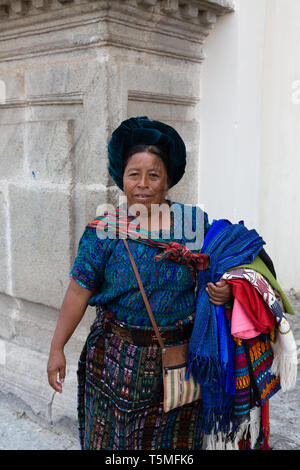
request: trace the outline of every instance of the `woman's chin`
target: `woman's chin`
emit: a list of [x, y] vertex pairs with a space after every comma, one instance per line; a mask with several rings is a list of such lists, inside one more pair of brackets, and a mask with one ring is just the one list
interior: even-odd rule
[[153, 208], [153, 211], [155, 208], [164, 202], [164, 200], [160, 201], [156, 200], [158, 199], [151, 196], [148, 197], [135, 197], [130, 201], [129, 206], [134, 205], [141, 205], [144, 210], [147, 210], [149, 214]]
[[136, 197], [135, 199], [134, 197], [133, 204], [135, 204], [135, 205], [139, 204], [146, 208], [148, 209], [146, 210], [151, 210], [151, 204], [153, 204], [153, 198], [151, 197], [147, 197], [143, 198], [139, 197]]

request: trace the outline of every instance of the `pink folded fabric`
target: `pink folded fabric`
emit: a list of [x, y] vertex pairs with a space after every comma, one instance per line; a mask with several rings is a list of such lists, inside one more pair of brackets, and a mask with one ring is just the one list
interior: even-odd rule
[[254, 324], [251, 320], [241, 304], [237, 298], [235, 298], [233, 305], [231, 325], [231, 334], [237, 338], [246, 339], [253, 338], [259, 336], [260, 332], [256, 329]]

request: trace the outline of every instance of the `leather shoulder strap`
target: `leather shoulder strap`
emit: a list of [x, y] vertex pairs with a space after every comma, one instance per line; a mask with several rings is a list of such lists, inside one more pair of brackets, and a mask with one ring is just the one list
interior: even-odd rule
[[136, 264], [129, 249], [129, 247], [126, 239], [122, 239], [128, 252], [133, 269], [136, 276], [139, 287], [149, 316], [156, 335], [159, 343], [162, 349], [164, 349], [165, 348], [164, 343], [161, 336], [153, 315], [150, 305], [143, 286]]

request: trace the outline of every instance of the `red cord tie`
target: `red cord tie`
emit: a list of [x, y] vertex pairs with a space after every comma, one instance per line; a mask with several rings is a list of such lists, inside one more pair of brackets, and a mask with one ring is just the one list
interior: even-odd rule
[[209, 256], [205, 254], [199, 253], [195, 253], [190, 250], [185, 246], [176, 242], [169, 242], [168, 245], [163, 252], [155, 256], [154, 259], [158, 260], [158, 261], [164, 258], [167, 258], [173, 261], [186, 264], [194, 271], [195, 269], [200, 270], [204, 270], [208, 268], [209, 264]]

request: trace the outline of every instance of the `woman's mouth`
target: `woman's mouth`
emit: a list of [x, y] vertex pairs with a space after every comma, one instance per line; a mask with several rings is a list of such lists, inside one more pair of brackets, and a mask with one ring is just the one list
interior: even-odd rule
[[139, 194], [141, 195], [135, 195], [134, 197], [137, 199], [142, 200], [147, 199], [151, 197], [151, 195], [143, 195]]

